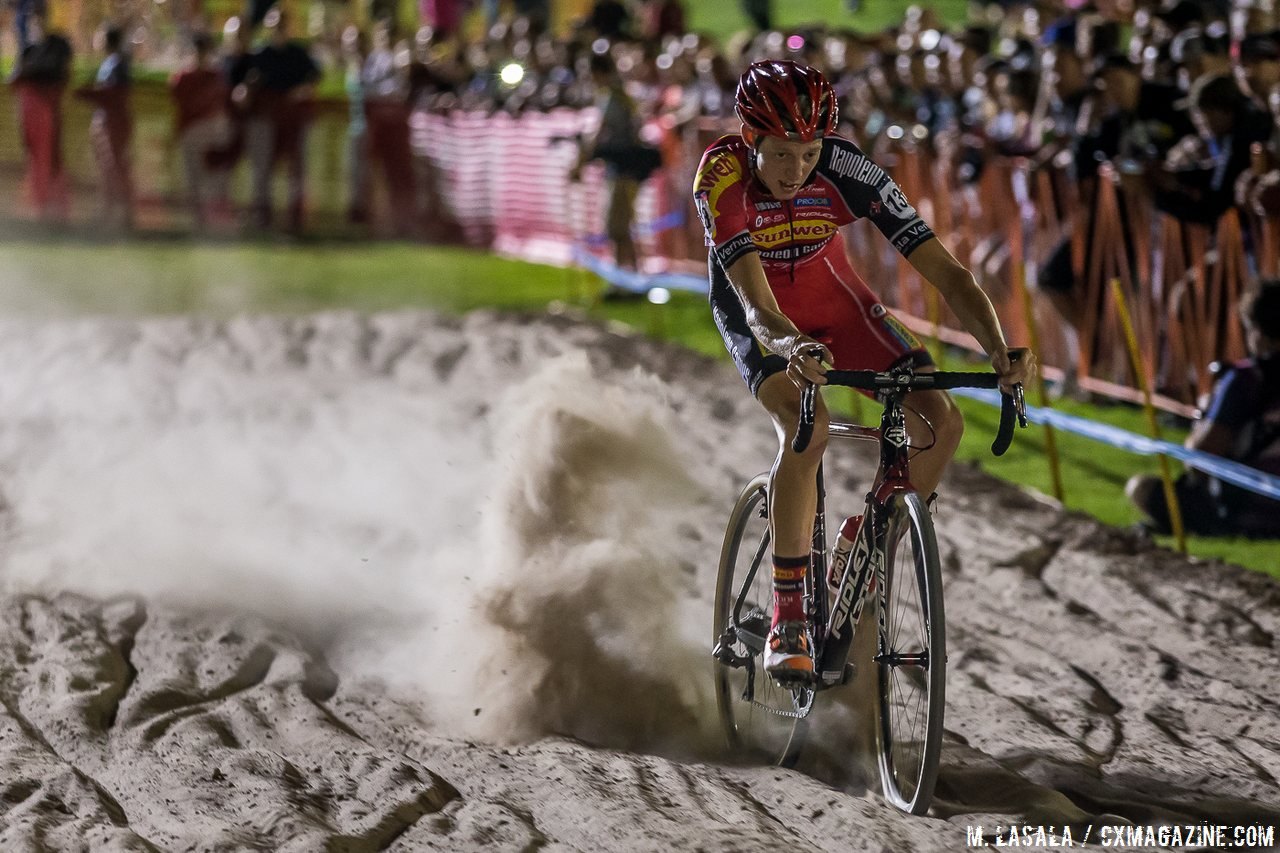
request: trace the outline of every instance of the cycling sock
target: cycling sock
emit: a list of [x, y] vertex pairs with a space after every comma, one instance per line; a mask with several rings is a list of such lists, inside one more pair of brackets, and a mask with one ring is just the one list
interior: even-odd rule
[[774, 608], [772, 624], [776, 626], [781, 621], [803, 621], [805, 617], [803, 602], [804, 583], [810, 561], [809, 554], [799, 557], [784, 557], [774, 554], [773, 559], [773, 576]]

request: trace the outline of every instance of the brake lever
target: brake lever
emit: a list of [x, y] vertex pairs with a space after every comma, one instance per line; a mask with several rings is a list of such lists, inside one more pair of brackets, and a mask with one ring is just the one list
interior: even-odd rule
[[[817, 384], [808, 383], [802, 391], [800, 417], [796, 434], [792, 443], [792, 448], [795, 453], [803, 453], [811, 441], [816, 415]], [[808, 350], [806, 354], [814, 358], [821, 358], [822, 350], [815, 347]]]
[[1022, 383], [1015, 383], [1012, 394], [1019, 426], [1025, 429], [1028, 425], [1026, 413], [1026, 406], [1024, 389]]
[[804, 452], [810, 442], [814, 428], [817, 388], [816, 384], [810, 383], [802, 390], [800, 417], [796, 434], [792, 443], [792, 448], [795, 453], [799, 454]]

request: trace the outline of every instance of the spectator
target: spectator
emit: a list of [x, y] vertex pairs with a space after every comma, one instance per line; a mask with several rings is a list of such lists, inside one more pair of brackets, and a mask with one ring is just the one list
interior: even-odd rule
[[197, 230], [205, 230], [212, 213], [225, 216], [228, 211], [228, 170], [219, 164], [217, 155], [228, 147], [231, 135], [231, 125], [227, 110], [229, 93], [225, 76], [212, 64], [213, 42], [207, 33], [199, 32], [192, 37], [193, 54], [187, 66], [170, 78], [169, 89], [176, 108], [174, 133], [181, 155], [193, 221]]
[[47, 16], [47, 0], [15, 0], [14, 5], [14, 27], [18, 54], [20, 55], [30, 46], [40, 40], [39, 35], [42, 30], [33, 32], [30, 25], [33, 19], [38, 19], [42, 29]]
[[20, 53], [11, 82], [17, 95], [22, 138], [27, 159], [26, 192], [38, 216], [43, 220], [65, 222], [69, 213], [69, 196], [62, 156], [62, 98], [70, 77], [72, 50], [69, 41], [61, 35], [46, 31], [46, 18], [42, 9], [33, 11], [27, 23], [30, 44]]
[[124, 32], [119, 26], [106, 26], [101, 35], [105, 57], [97, 72], [93, 83], [76, 90], [76, 96], [94, 105], [90, 128], [90, 137], [101, 180], [102, 208], [103, 221], [109, 228], [126, 231], [133, 226], [133, 194], [130, 147], [133, 129], [133, 119], [130, 101], [131, 83], [130, 57], [124, 49]]
[[773, 29], [772, 20], [772, 0], [741, 0], [743, 11], [756, 30], [760, 32], [766, 32]]
[[[1128, 206], [1149, 196], [1148, 176], [1162, 169], [1163, 155], [1179, 140], [1196, 132], [1190, 118], [1182, 109], [1181, 92], [1171, 84], [1142, 80], [1135, 64], [1122, 54], [1111, 54], [1100, 61], [1093, 75], [1099, 90], [1100, 117], [1094, 119], [1090, 111], [1084, 120], [1092, 123], [1076, 141], [1073, 168], [1084, 199], [1093, 199], [1099, 165], [1105, 162], [1113, 163], [1126, 191], [1118, 197], [1121, 223], [1129, 221]], [[1084, 327], [1087, 314], [1100, 311], [1100, 305], [1088, 305], [1081, 292], [1081, 285], [1072, 266], [1072, 247], [1070, 237], [1063, 239], [1049, 255], [1038, 273], [1037, 284], [1073, 331]], [[1121, 235], [1132, 270], [1135, 257], [1134, 236], [1125, 230]], [[1093, 257], [1093, 226], [1086, 223], [1085, 270]]]
[[268, 14], [277, 4], [277, 0], [247, 0], [247, 11], [246, 20], [248, 25], [246, 30], [251, 32], [259, 26], [263, 24]]
[[626, 5], [619, 0], [594, 0], [590, 12], [582, 24], [597, 37], [613, 41], [628, 37], [631, 26], [631, 17]]
[[1157, 207], [1184, 221], [1212, 224], [1234, 204], [1237, 178], [1250, 166], [1252, 144], [1266, 141], [1272, 131], [1269, 117], [1254, 105], [1230, 75], [1222, 74], [1205, 77], [1196, 82], [1189, 97], [1192, 118], [1198, 133], [1183, 138], [1167, 155], [1163, 169], [1151, 172]]
[[314, 85], [321, 73], [305, 46], [289, 38], [289, 20], [283, 11], [273, 7], [263, 22], [270, 41], [253, 54], [252, 65], [244, 84], [253, 96], [246, 127], [246, 145], [253, 173], [253, 222], [259, 228], [268, 228], [272, 220], [271, 180], [275, 164], [284, 160], [289, 180], [288, 211], [288, 230], [296, 234], [303, 229], [306, 168], [306, 135], [314, 111]]
[[221, 170], [229, 177], [244, 154], [245, 146], [245, 129], [253, 103], [257, 80], [256, 72], [251, 75], [254, 59], [251, 49], [251, 36], [249, 28], [238, 18], [233, 16], [226, 21], [223, 31], [223, 55], [220, 61], [221, 69], [228, 92], [226, 113], [229, 119], [228, 138], [224, 147], [211, 151], [208, 155], [209, 167], [214, 170]]
[[530, 34], [536, 37], [546, 33], [549, 29], [551, 21], [551, 5], [550, 0], [514, 0], [514, 9], [516, 16], [528, 19]]
[[459, 32], [462, 24], [464, 8], [463, 0], [420, 0], [419, 13], [421, 20], [429, 24], [440, 38], [447, 38]]
[[342, 52], [345, 63], [345, 88], [348, 105], [348, 117], [346, 147], [346, 157], [349, 194], [347, 213], [348, 222], [359, 225], [369, 223], [371, 190], [368, 142], [368, 125], [365, 114], [365, 90], [362, 77], [365, 62], [369, 54], [368, 38], [364, 31], [353, 25], [344, 28], [341, 39]]
[[1270, 32], [1248, 35], [1239, 43], [1238, 60], [1236, 74], [1242, 88], [1261, 105], [1266, 106], [1269, 92], [1280, 83], [1280, 33]]
[[416, 225], [415, 192], [413, 158], [409, 135], [409, 118], [410, 98], [408, 49], [393, 50], [391, 25], [387, 20], [375, 25], [372, 48], [363, 65], [361, 80], [368, 131], [369, 171], [382, 171], [391, 208], [389, 218], [395, 234], [401, 237], [412, 236]]
[[[1280, 475], [1280, 280], [1265, 280], [1240, 303], [1250, 357], [1227, 368], [1216, 383], [1202, 418], [1196, 421], [1185, 446], [1236, 461], [1272, 475]], [[1187, 531], [1207, 535], [1239, 535], [1273, 538], [1280, 536], [1280, 502], [1265, 498], [1190, 468], [1175, 482], [1175, 492]], [[1125, 493], [1146, 518], [1145, 523], [1159, 533], [1169, 533], [1171, 524], [1161, 480], [1151, 475], [1138, 475], [1129, 480]]]
[[987, 133], [988, 139], [999, 153], [1011, 156], [1031, 156], [1040, 149], [1042, 128], [1034, 116], [1039, 83], [1035, 72], [1027, 68], [1015, 68], [1007, 66], [996, 71], [993, 75], [994, 98], [996, 113], [988, 124]]
[[1085, 70], [1084, 62], [1076, 51], [1075, 20], [1058, 21], [1045, 30], [1044, 40], [1047, 48], [1041, 56], [1042, 85], [1041, 96], [1044, 102], [1038, 111], [1045, 116], [1049, 132], [1055, 141], [1068, 144], [1075, 138], [1085, 102], [1095, 91]]
[[657, 152], [640, 141], [636, 111], [612, 60], [606, 54], [592, 54], [589, 63], [590, 76], [598, 92], [598, 102], [602, 113], [600, 126], [593, 138], [584, 144], [577, 164], [571, 169], [570, 180], [580, 181], [582, 167], [590, 160], [599, 159], [605, 163], [607, 182], [606, 236], [613, 242], [616, 262], [619, 267], [634, 270], [637, 266], [637, 253], [631, 233], [635, 202], [640, 184], [660, 165]]
[[1136, 65], [1123, 54], [1111, 54], [1100, 61], [1094, 76], [1095, 84], [1101, 87], [1103, 114], [1097, 126], [1082, 139], [1081, 157], [1092, 162], [1078, 165], [1081, 179], [1094, 172], [1098, 164], [1106, 160], [1117, 160], [1123, 171], [1141, 171], [1141, 167], [1158, 162], [1175, 143], [1194, 131], [1190, 118], [1183, 108], [1182, 92], [1170, 83], [1143, 80]]
[[641, 36], [652, 43], [660, 43], [664, 38], [682, 36], [686, 30], [684, 5], [682, 0], [642, 0], [641, 13]]
[[1230, 54], [1230, 44], [1225, 24], [1214, 22], [1204, 28], [1192, 27], [1178, 34], [1170, 44], [1170, 55], [1178, 67], [1179, 87], [1188, 91], [1195, 82], [1206, 75], [1227, 74], [1232, 73]]

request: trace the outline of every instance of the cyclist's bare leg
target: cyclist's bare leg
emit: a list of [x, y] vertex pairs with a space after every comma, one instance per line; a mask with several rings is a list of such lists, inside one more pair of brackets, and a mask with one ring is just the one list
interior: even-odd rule
[[911, 481], [918, 493], [926, 498], [935, 491], [947, 466], [953, 457], [963, 435], [964, 423], [962, 414], [946, 391], [918, 390], [909, 393], [904, 399], [907, 429], [913, 447], [928, 448], [912, 455], [910, 462]]
[[769, 495], [769, 514], [774, 553], [790, 556], [808, 555], [812, 545], [813, 524], [817, 503], [816, 475], [828, 438], [829, 414], [820, 396], [816, 401], [814, 432], [808, 448], [801, 454], [797, 454], [790, 448], [799, 422], [801, 391], [784, 373], [776, 373], [762, 381], [757, 391], [757, 398], [771, 416], [780, 442], [780, 449], [771, 472]]
[[757, 397], [773, 419], [781, 447], [771, 473], [769, 492], [769, 511], [773, 545], [773, 616], [765, 655], [764, 670], [776, 679], [803, 679], [812, 676], [813, 666], [803, 603], [804, 575], [810, 567], [813, 523], [817, 505], [816, 476], [828, 438], [828, 413], [820, 399], [815, 401], [815, 423], [811, 442], [803, 453], [797, 453], [790, 447], [799, 423], [801, 390], [782, 372], [765, 379], [757, 390]]

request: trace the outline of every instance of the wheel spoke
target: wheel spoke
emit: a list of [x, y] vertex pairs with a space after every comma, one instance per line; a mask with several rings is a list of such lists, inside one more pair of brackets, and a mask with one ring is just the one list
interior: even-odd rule
[[884, 609], [882, 647], [876, 659], [880, 685], [880, 723], [877, 730], [882, 780], [886, 796], [899, 807], [919, 814], [927, 810], [932, 794], [940, 748], [945, 657], [944, 647], [941, 591], [939, 587], [936, 549], [931, 524], [914, 494], [893, 505], [886, 544], [886, 583], [879, 602]]
[[[772, 574], [768, 566], [769, 534], [764, 476], [749, 484], [731, 517], [722, 555], [716, 594], [715, 629], [722, 634], [729, 625], [735, 638], [732, 652], [741, 659], [749, 659], [750, 673], [747, 666], [729, 667], [722, 658], [717, 664], [717, 699], [722, 724], [731, 748], [745, 756], [785, 765], [794, 763], [802, 739], [804, 720], [812, 701], [812, 691], [784, 689], [763, 672], [763, 657], [772, 601]], [[751, 676], [752, 693], [749, 699], [744, 695]]]

